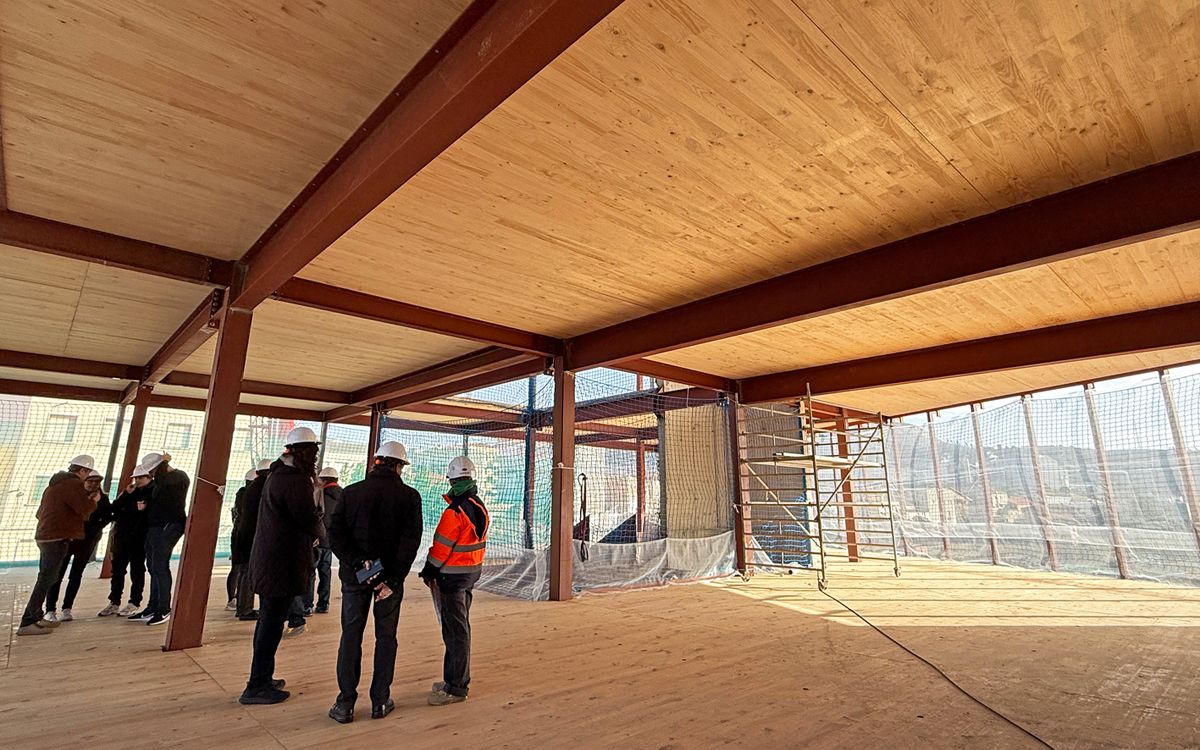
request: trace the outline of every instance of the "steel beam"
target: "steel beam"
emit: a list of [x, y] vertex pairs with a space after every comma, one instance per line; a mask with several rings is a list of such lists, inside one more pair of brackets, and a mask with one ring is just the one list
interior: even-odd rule
[[[345, 404], [351, 402], [352, 394], [344, 391], [261, 381], [247, 380], [242, 382], [241, 391], [243, 395], [255, 395], [298, 400]], [[205, 374], [174, 371], [161, 380], [162, 385], [194, 388], [207, 390], [210, 378]]]
[[110, 378], [116, 380], [136, 380], [140, 378], [142, 370], [141, 366], [110, 363], [83, 359], [5, 350], [0, 350], [0, 366], [22, 369], [96, 377]]
[[614, 364], [612, 368], [671, 382], [733, 393], [736, 387], [735, 381], [716, 375], [647, 359], [640, 358], [627, 360]]
[[176, 587], [164, 650], [173, 651], [201, 646], [222, 504], [221, 489], [225, 486], [252, 319], [251, 311], [226, 306], [220, 313], [221, 322], [207, 402], [199, 462], [196, 471], [192, 504], [186, 523]]
[[277, 300], [307, 307], [428, 332], [435, 333], [540, 355], [552, 355], [561, 349], [561, 343], [558, 339], [441, 311], [431, 309], [299, 278], [293, 278], [285, 283], [272, 297]]
[[1200, 153], [1195, 153], [884, 245], [670, 309], [617, 324], [570, 339], [565, 344], [568, 367], [577, 370], [642, 357], [991, 276], [1200, 227]]
[[515, 363], [530, 361], [530, 354], [494, 347], [485, 349], [355, 391], [352, 395], [351, 403], [358, 406], [367, 406], [416, 393], [481, 374], [485, 374]]
[[10, 211], [0, 211], [0, 243], [40, 252], [142, 273], [215, 287], [228, 285], [234, 265], [230, 262], [164, 246]]
[[[325, 412], [313, 410], [269, 405], [245, 403], [239, 403], [236, 408], [237, 414], [288, 420], [322, 421]], [[150, 405], [157, 408], [175, 409], [193, 411], [206, 411], [207, 407], [206, 399], [155, 394], [152, 398]]]
[[201, 302], [198, 306], [149, 360], [140, 379], [144, 383], [157, 384], [197, 350], [218, 330], [221, 311], [225, 295], [224, 290], [215, 290], [210, 296]]
[[574, 505], [575, 397], [575, 374], [565, 369], [563, 356], [556, 356], [553, 363], [554, 375], [554, 401], [552, 423], [551, 529], [550, 538], [550, 587], [549, 598], [554, 601], [564, 601], [573, 598], [573, 567], [574, 547], [572, 535], [574, 520]]
[[807, 384], [816, 393], [856, 390], [1007, 370], [1200, 344], [1200, 301], [1179, 305], [899, 353], [745, 379], [739, 383], [742, 397], [747, 402], [779, 401], [803, 395]]
[[86, 387], [5, 379], [0, 379], [0, 393], [56, 399], [89, 401], [105, 403], [120, 403], [122, 391]]
[[531, 376], [540, 373], [546, 368], [543, 359], [532, 359], [513, 364], [434, 387], [410, 393], [408, 395], [383, 401], [382, 405], [385, 410], [405, 409], [414, 404], [419, 404]]
[[507, 2], [475, 2], [421, 60], [363, 126], [361, 137], [347, 143], [246, 256], [250, 271], [235, 304], [252, 308], [270, 296], [304, 267], [620, 4], [620, 0], [511, 0]]

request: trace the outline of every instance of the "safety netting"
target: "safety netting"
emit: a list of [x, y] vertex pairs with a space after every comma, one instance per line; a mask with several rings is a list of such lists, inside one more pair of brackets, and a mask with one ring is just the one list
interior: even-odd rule
[[1173, 376], [1168, 373], [1137, 386], [1108, 390], [1080, 388], [1014, 400], [1004, 404], [922, 424], [895, 421], [888, 426], [889, 472], [899, 525], [901, 550], [906, 555], [1098, 575], [1151, 579], [1200, 586], [1200, 500], [1197, 496], [1197, 473], [1200, 469], [1200, 375]]

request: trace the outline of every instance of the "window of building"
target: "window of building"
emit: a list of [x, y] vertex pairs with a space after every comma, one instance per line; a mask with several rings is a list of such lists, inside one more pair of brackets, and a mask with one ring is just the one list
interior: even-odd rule
[[192, 426], [188, 424], [174, 423], [167, 425], [164, 438], [164, 448], [168, 450], [185, 450], [189, 448], [191, 439]]
[[77, 417], [73, 415], [50, 415], [43, 427], [42, 442], [53, 443], [70, 443], [74, 441]]
[[52, 475], [35, 475], [33, 485], [30, 495], [26, 499], [27, 505], [39, 505], [43, 493], [48, 486]]

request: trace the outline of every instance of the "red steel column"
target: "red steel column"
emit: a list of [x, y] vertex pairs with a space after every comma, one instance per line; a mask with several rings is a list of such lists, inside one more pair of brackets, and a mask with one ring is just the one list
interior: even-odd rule
[[938, 445], [936, 435], [936, 429], [932, 414], [927, 413], [928, 431], [930, 441], [931, 455], [934, 483], [934, 488], [942, 536], [943, 559], [949, 560], [952, 556], [948, 533], [948, 523], [942, 490], [941, 472]]
[[1000, 558], [994, 523], [994, 511], [989, 477], [987, 473], [987, 465], [985, 452], [983, 446], [982, 434], [979, 422], [979, 403], [972, 403], [970, 409], [980, 475], [981, 488], [990, 554], [993, 566], [1000, 564]]
[[376, 451], [379, 447], [384, 412], [381, 406], [377, 404], [371, 407], [369, 434], [367, 444], [368, 454], [366, 458], [366, 473], [369, 474], [373, 465]]
[[1102, 483], [1106, 512], [1106, 519], [1112, 541], [1120, 578], [1131, 578], [1126, 551], [1127, 546], [1120, 525], [1119, 516], [1116, 505], [1115, 494], [1107, 464], [1106, 449], [1095, 404], [1094, 383], [1087, 383], [1084, 387], [1085, 402], [1089, 418], [1097, 459], [1097, 463]]
[[[854, 498], [849, 469], [842, 469], [838, 472], [845, 478], [842, 487], [842, 509], [844, 518], [847, 546], [848, 562], [859, 562], [859, 553], [855, 511], [852, 504]], [[845, 408], [839, 408], [839, 416], [836, 421], [838, 451], [841, 458], [846, 459], [850, 458], [848, 435], [848, 422]]]
[[1040, 464], [1040, 455], [1032, 415], [1031, 398], [1028, 394], [1021, 397], [1024, 414], [1033, 469], [1037, 497], [1031, 499], [1035, 518], [1041, 528], [1046, 544], [1048, 564], [1052, 571], [1057, 571], [1059, 567], [1055, 546], [1050, 536], [1049, 526], [1050, 518], [1044, 482]]
[[1200, 549], [1200, 494], [1197, 490], [1197, 483], [1192, 470], [1191, 463], [1183, 431], [1178, 418], [1171, 382], [1165, 372], [1160, 371], [1159, 376], [1161, 390], [1172, 435], [1173, 442], [1180, 473], [1184, 499], [1190, 515], [1198, 549]]
[[[132, 392], [126, 392], [133, 397], [129, 402], [133, 407], [133, 411], [120, 473], [118, 477], [118, 493], [128, 485], [132, 478], [132, 473], [140, 458], [140, 451], [149, 402], [153, 391], [153, 385], [140, 385], [132, 386]], [[111, 578], [111, 532], [110, 541], [103, 560], [99, 578], [104, 579]]]
[[550, 600], [564, 601], [572, 598], [573, 561], [574, 465], [575, 407], [575, 373], [564, 371], [564, 358], [560, 355], [553, 358], [554, 381], [554, 403], [553, 408], [550, 561]]
[[220, 489], [225, 485], [240, 395], [252, 318], [251, 310], [226, 307], [222, 312], [216, 352], [210, 381], [199, 462], [193, 482], [193, 500], [186, 524], [174, 598], [164, 650], [171, 651], [201, 646], [222, 505]]

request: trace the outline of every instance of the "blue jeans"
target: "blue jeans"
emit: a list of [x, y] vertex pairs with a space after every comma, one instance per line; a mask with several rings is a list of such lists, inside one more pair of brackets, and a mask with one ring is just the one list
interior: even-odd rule
[[180, 522], [174, 522], [159, 526], [151, 527], [148, 531], [146, 539], [146, 550], [147, 566], [150, 576], [150, 596], [147, 608], [150, 612], [164, 615], [171, 612], [171, 603], [172, 576], [170, 568], [170, 562], [173, 550], [183, 533], [184, 525]]

